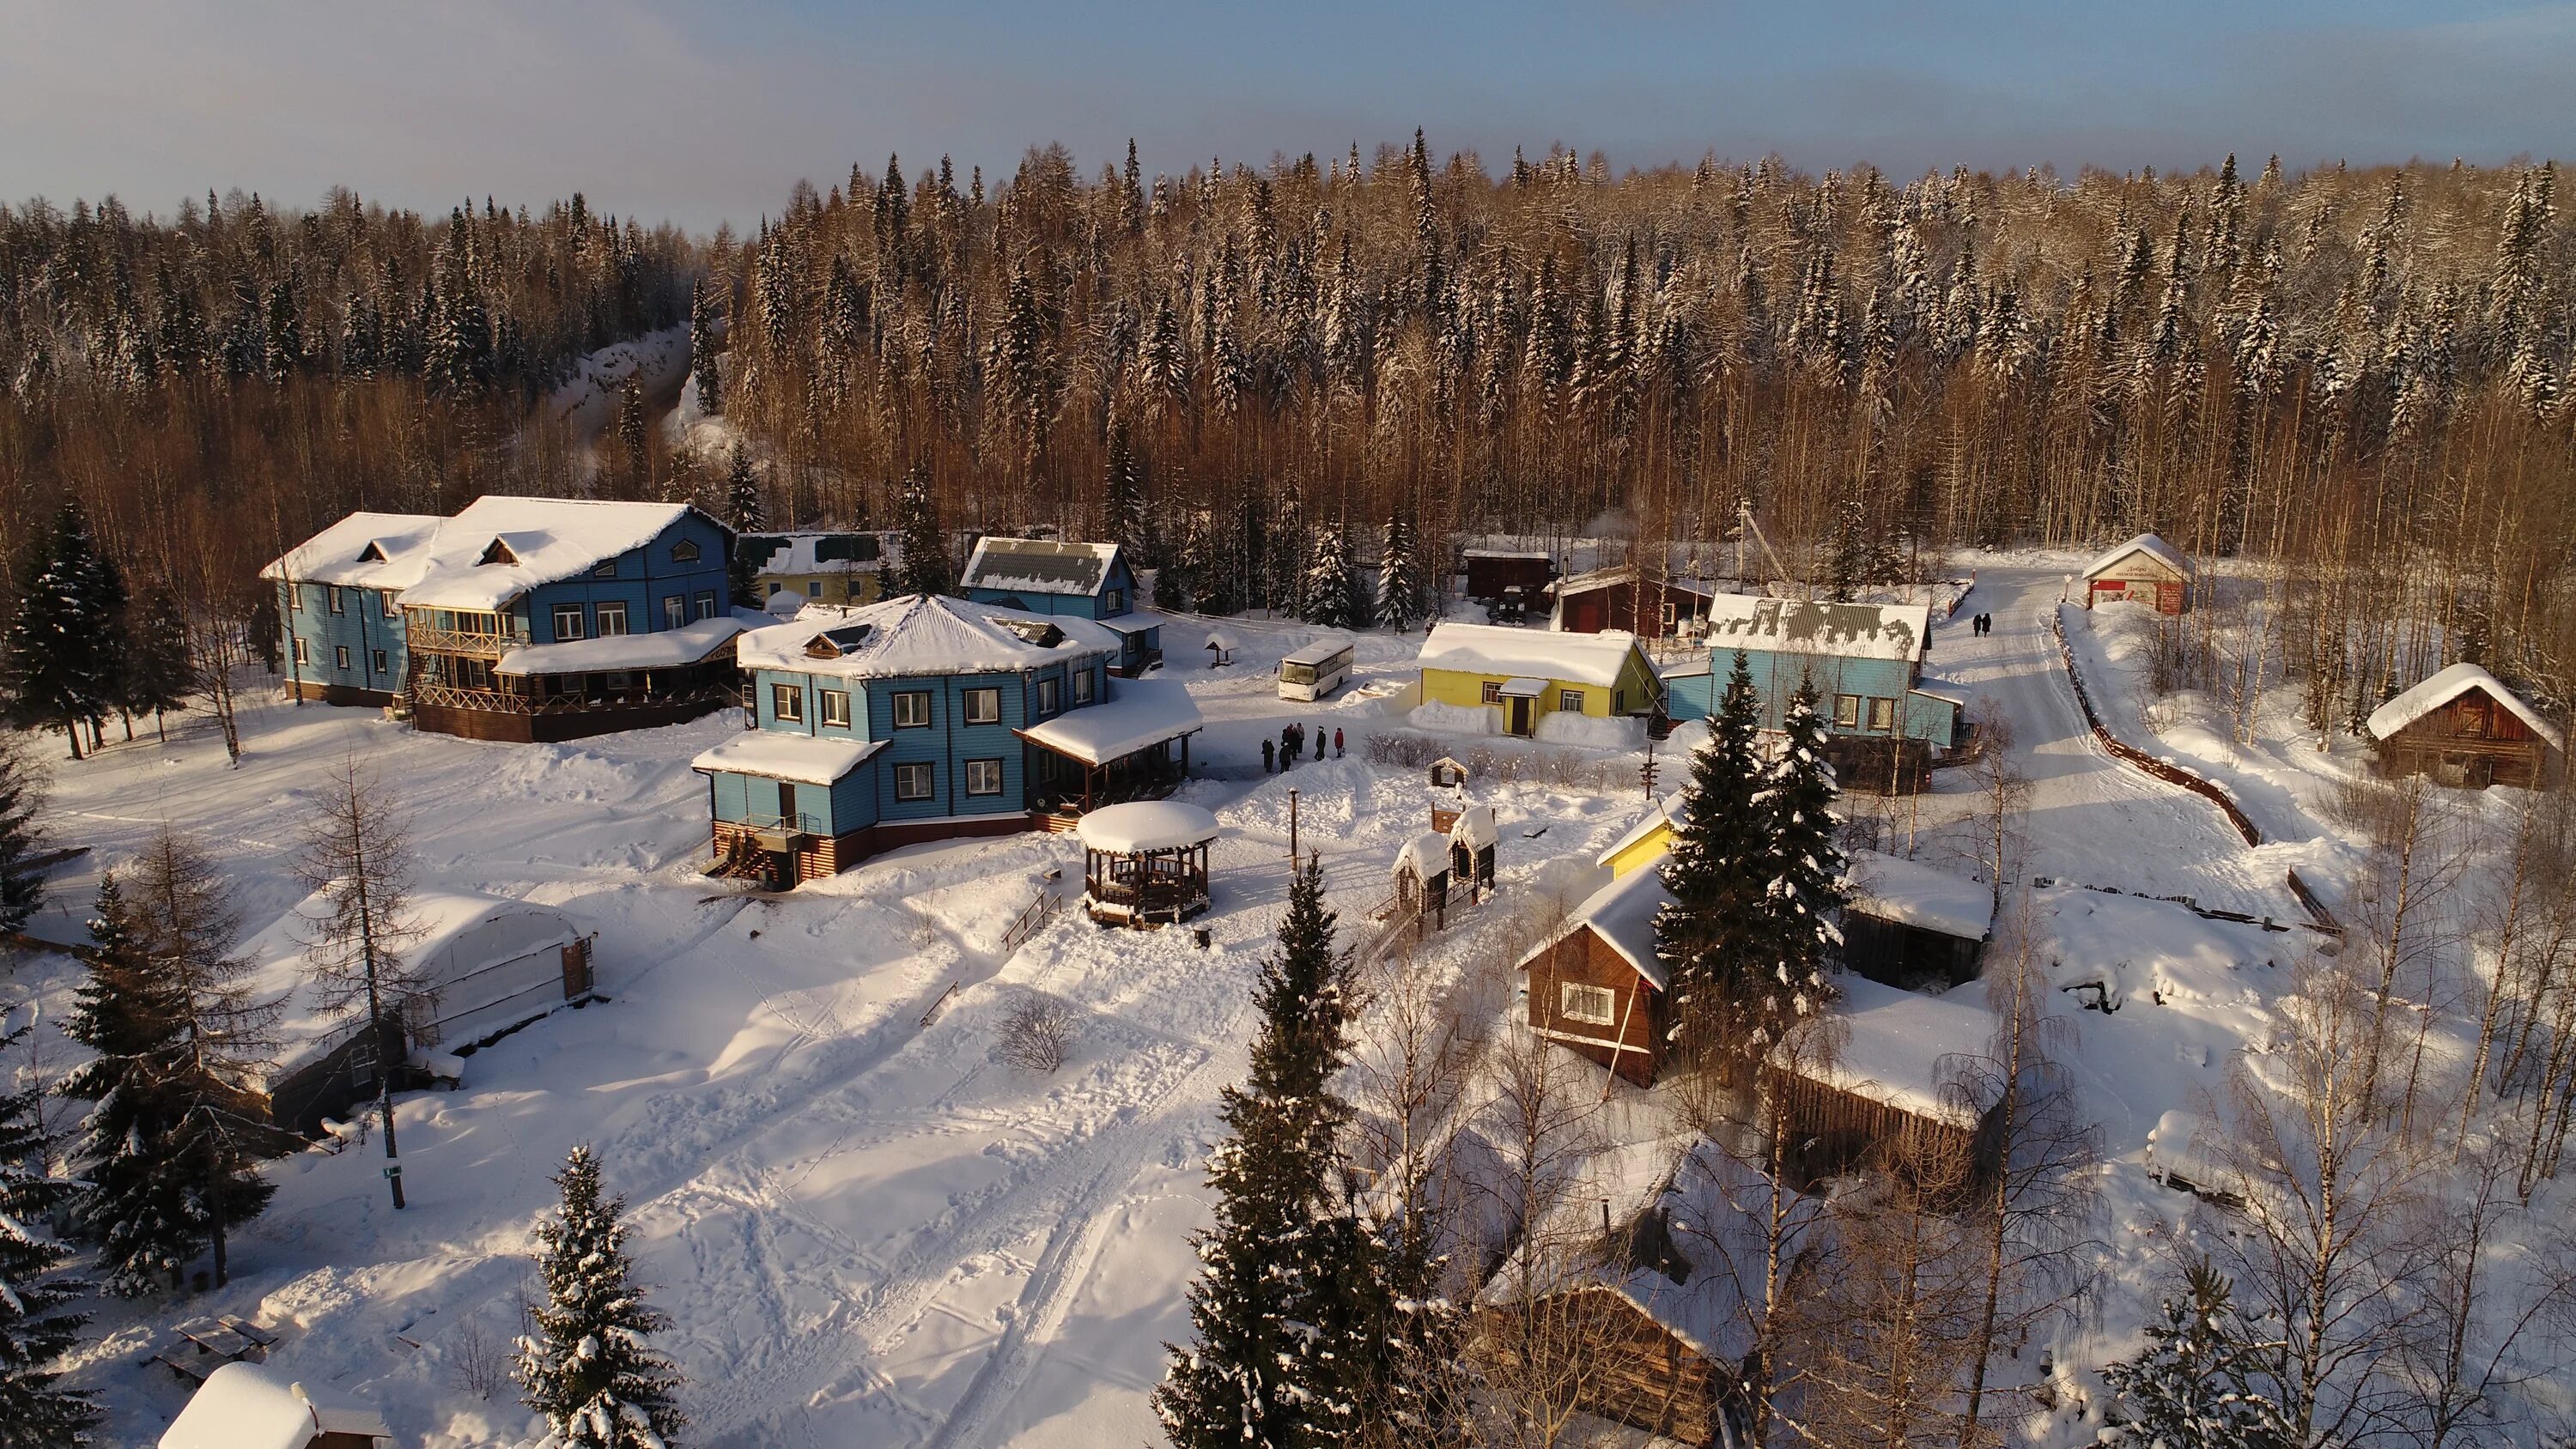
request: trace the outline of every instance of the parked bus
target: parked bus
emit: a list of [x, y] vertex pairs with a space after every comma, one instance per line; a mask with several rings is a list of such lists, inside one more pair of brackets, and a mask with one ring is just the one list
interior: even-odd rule
[[1310, 644], [1284, 656], [1279, 667], [1278, 693], [1281, 698], [1293, 700], [1316, 700], [1329, 695], [1347, 680], [1353, 663], [1354, 644], [1348, 639], [1329, 639]]

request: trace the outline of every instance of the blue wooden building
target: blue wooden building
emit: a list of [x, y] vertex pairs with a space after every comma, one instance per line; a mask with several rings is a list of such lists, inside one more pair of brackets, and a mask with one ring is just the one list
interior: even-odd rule
[[321, 532], [262, 571], [279, 586], [291, 691], [303, 698], [405, 707], [422, 730], [501, 740], [556, 740], [682, 720], [728, 704], [735, 696], [731, 644], [744, 625], [729, 606], [727, 577], [732, 535], [693, 505], [486, 496], [450, 518], [358, 513]]
[[750, 631], [737, 643], [751, 728], [696, 757], [694, 767], [708, 776], [714, 855], [721, 870], [785, 883], [828, 876], [886, 848], [947, 837], [1007, 833], [1059, 822], [1098, 805], [1167, 794], [1187, 773], [1189, 736], [1202, 727], [1199, 713], [1179, 684], [1158, 680], [1114, 680], [1109, 670], [1125, 643], [1119, 632], [1072, 614], [1053, 616], [942, 596], [906, 595], [851, 609], [810, 607], [794, 620]]
[[[1710, 601], [1707, 657], [1665, 675], [1668, 712], [1677, 720], [1710, 715], [1739, 650], [1746, 654], [1765, 729], [1778, 729], [1789, 699], [1803, 681], [1812, 684], [1835, 742], [1879, 743], [1893, 766], [1913, 776], [1926, 757], [1952, 749], [1960, 739], [1962, 700], [1922, 674], [1929, 649], [1929, 606], [1798, 601], [1721, 593]], [[1853, 784], [1871, 784], [1868, 770], [1845, 769]], [[1870, 753], [1856, 750], [1836, 763], [1850, 766]]]
[[1159, 618], [1137, 614], [1137, 581], [1120, 545], [987, 536], [978, 542], [962, 575], [960, 592], [970, 600], [1051, 616], [1073, 616], [1098, 622], [1119, 634], [1122, 648], [1110, 666], [1116, 674], [1132, 678], [1162, 664]]

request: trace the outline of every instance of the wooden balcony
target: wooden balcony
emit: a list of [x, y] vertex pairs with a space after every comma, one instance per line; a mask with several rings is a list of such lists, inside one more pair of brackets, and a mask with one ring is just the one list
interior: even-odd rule
[[526, 645], [529, 641], [521, 634], [484, 634], [407, 624], [405, 634], [406, 648], [413, 653], [444, 653], [496, 659], [508, 650]]

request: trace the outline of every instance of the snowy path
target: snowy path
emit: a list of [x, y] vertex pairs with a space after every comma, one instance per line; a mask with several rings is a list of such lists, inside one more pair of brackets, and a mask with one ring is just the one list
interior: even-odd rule
[[[2012, 728], [2014, 752], [2033, 784], [2027, 819], [2028, 872], [2141, 893], [2192, 896], [2204, 905], [2259, 914], [2288, 915], [2294, 906], [2214, 805], [2111, 759], [2093, 740], [2065, 675], [2049, 622], [2061, 594], [2062, 575], [2050, 569], [1986, 568], [1956, 618], [1937, 622], [1930, 667], [1969, 700], [1972, 717], [1998, 714]], [[1970, 807], [1954, 793], [1974, 788], [1959, 772], [1943, 772], [1937, 784], [1948, 812]], [[1979, 638], [1968, 625], [1979, 611], [1994, 615], [1994, 633]]]

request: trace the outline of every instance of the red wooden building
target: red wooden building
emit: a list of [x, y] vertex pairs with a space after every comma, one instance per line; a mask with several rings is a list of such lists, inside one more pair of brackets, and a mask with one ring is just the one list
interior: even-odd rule
[[2191, 560], [2153, 533], [2143, 533], [2105, 552], [2086, 567], [2081, 576], [2085, 586], [2084, 605], [2089, 609], [2100, 603], [2124, 600], [2149, 604], [2162, 614], [2182, 615], [2192, 607], [2196, 576]]
[[1462, 551], [1466, 598], [1487, 604], [1502, 600], [1507, 589], [1518, 588], [1524, 597], [1535, 598], [1557, 575], [1553, 559], [1546, 551], [1480, 547], [1471, 547]]
[[1713, 581], [1673, 577], [1661, 570], [1630, 564], [1595, 570], [1565, 578], [1557, 583], [1553, 627], [1564, 632], [1597, 633], [1612, 630], [1629, 631], [1647, 639], [1698, 633], [1693, 621], [1706, 621], [1719, 588]]
[[2563, 758], [2564, 741], [2560, 731], [2486, 670], [2472, 663], [2450, 666], [2381, 705], [2367, 720], [2383, 776], [2425, 774], [2446, 785], [2480, 788], [2493, 784], [2532, 787], [2543, 782]]
[[1667, 1027], [1667, 974], [1656, 953], [1654, 924], [1657, 913], [1672, 900], [1656, 870], [1640, 869], [1620, 877], [1582, 902], [1556, 932], [1524, 956], [1519, 964], [1527, 974], [1528, 1024], [1544, 1038], [1564, 1045], [1641, 1086], [1653, 1083]]

